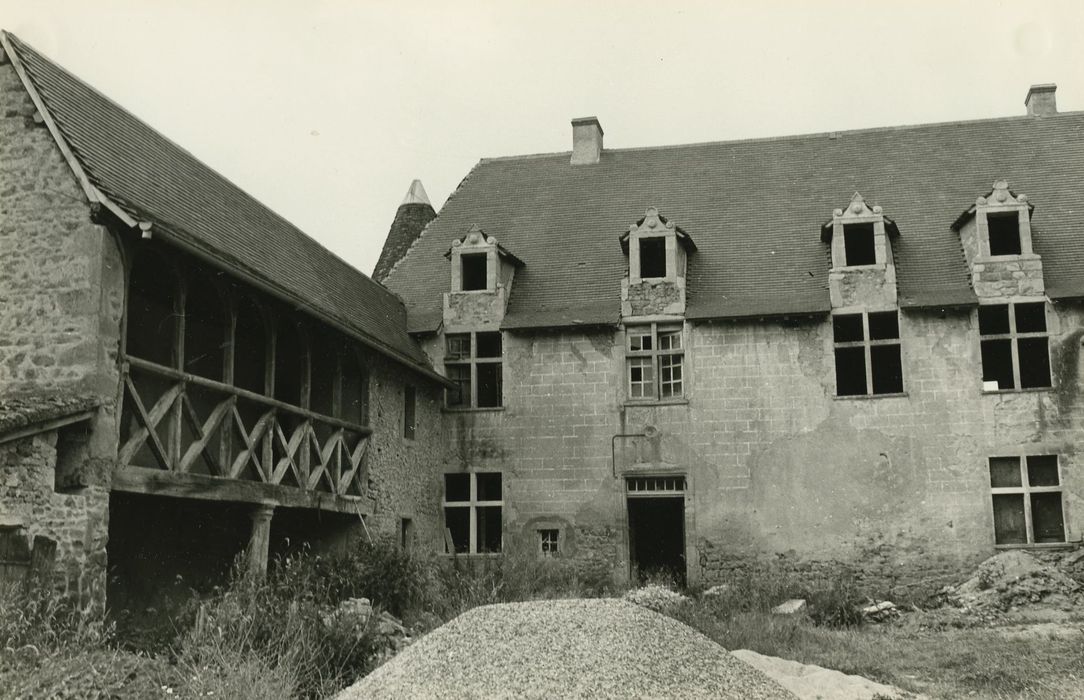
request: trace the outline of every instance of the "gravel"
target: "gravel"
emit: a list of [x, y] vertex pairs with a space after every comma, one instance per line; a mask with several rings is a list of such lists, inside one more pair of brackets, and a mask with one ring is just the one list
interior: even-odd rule
[[682, 623], [625, 601], [613, 599], [542, 601], [493, 605], [472, 609], [425, 636], [340, 695], [338, 700], [417, 698], [704, 698], [756, 700], [794, 699], [793, 695], [767, 676], [730, 655], [724, 648]]

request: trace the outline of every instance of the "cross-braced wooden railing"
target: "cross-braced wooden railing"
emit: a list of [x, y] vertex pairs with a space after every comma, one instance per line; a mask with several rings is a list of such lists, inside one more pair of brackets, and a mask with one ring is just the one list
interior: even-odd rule
[[362, 496], [364, 461], [371, 429], [238, 388], [129, 356], [124, 374], [125, 410], [129, 427], [119, 450], [119, 465], [157, 468], [179, 473], [199, 473], [215, 477], [254, 481], [340, 495]]

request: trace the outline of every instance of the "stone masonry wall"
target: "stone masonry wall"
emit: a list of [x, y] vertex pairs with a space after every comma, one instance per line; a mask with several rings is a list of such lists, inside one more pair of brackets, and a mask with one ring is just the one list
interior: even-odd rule
[[[415, 546], [432, 551], [443, 551], [443, 522], [441, 507], [443, 473], [447, 470], [449, 441], [442, 418], [443, 390], [431, 380], [408, 372], [401, 367], [379, 356], [372, 356], [370, 385], [370, 419], [373, 432], [367, 456], [368, 469], [366, 491], [373, 514], [367, 521], [373, 537], [398, 537], [401, 518], [410, 518], [413, 524]], [[404, 386], [410, 382], [416, 389], [416, 439], [405, 439], [403, 432]]]
[[[119, 385], [117, 370], [120, 320], [123, 307], [123, 265], [117, 244], [105, 227], [93, 223], [88, 200], [9, 62], [0, 57], [0, 310], [0, 397], [23, 393], [97, 396], [102, 407], [91, 425], [86, 462], [79, 471], [86, 476], [86, 496], [57, 496], [63, 507], [79, 511], [78, 498], [87, 498], [88, 508], [105, 518], [103, 489], [107, 489], [116, 452], [115, 408]], [[82, 578], [99, 577], [94, 589], [104, 590], [104, 536], [98, 536], [102, 525], [65, 527], [58, 530], [52, 524], [60, 519], [56, 504], [44, 495], [26, 500], [15, 498], [20, 489], [8, 489], [0, 500], [0, 512], [22, 512], [25, 526], [57, 530], [61, 555], [82, 550], [78, 564], [87, 570]]]
[[100, 487], [89, 487], [66, 493], [54, 492], [54, 473], [57, 455], [57, 431], [51, 431], [0, 445], [0, 524], [21, 526], [29, 537], [43, 535], [57, 541], [56, 567], [57, 579], [88, 599], [100, 599], [104, 594], [105, 547], [108, 534], [108, 489]]
[[1084, 414], [1079, 397], [1084, 309], [1058, 304], [1050, 327], [1056, 390], [982, 394], [976, 311], [945, 313], [903, 311], [901, 318], [905, 395], [873, 398], [835, 398], [831, 325], [824, 319], [795, 322], [728, 322], [687, 326], [686, 403], [640, 407], [625, 403], [623, 345], [617, 331], [505, 333], [505, 409], [448, 415], [463, 468], [494, 469], [506, 473], [505, 530], [515, 533], [546, 517], [565, 519], [577, 530], [575, 558], [610, 562], [618, 579], [628, 575], [628, 549], [623, 484], [613, 477], [610, 446], [613, 435], [657, 426], [658, 437], [619, 440], [614, 456], [618, 473], [686, 473], [686, 549], [690, 581], [705, 585], [769, 565], [805, 572], [847, 572], [873, 591], [909, 596], [929, 592], [995, 551], [987, 458], [993, 455], [1060, 454], [1067, 504], [1068, 539], [1079, 542], [1084, 521], [1084, 473], [1077, 458], [1076, 440]]

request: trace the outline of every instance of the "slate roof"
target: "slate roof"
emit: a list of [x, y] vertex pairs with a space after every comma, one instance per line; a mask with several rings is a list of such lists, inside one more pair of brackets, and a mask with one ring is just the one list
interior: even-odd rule
[[101, 402], [95, 396], [30, 394], [0, 398], [0, 443], [6, 434], [39, 424], [87, 412], [97, 408]]
[[135, 219], [153, 222], [153, 234], [202, 251], [226, 268], [252, 277], [312, 315], [341, 326], [376, 349], [427, 374], [433, 374], [422, 351], [406, 332], [406, 315], [402, 302], [393, 294], [358, 271], [174, 143], [10, 33], [1, 34], [14, 50], [33, 86], [92, 184]]
[[426, 203], [404, 203], [399, 206], [378, 260], [373, 271], [373, 278], [378, 281], [382, 281], [396, 264], [406, 253], [428, 223], [436, 217], [436, 213], [431, 204]]
[[1050, 297], [1084, 296], [1084, 247], [1078, 239], [1084, 205], [1084, 111], [1048, 117], [1017, 117], [668, 147], [604, 150], [598, 165], [571, 166], [568, 153], [480, 160], [385, 283], [406, 301], [412, 331], [434, 330], [440, 321], [441, 293], [448, 291], [449, 277], [444, 251], [474, 223], [518, 253], [527, 265], [517, 272], [504, 326], [509, 328], [618, 322], [621, 280], [628, 267], [618, 239], [652, 205], [691, 235], [698, 248], [689, 261], [687, 317], [697, 319], [828, 312], [830, 249], [821, 239], [821, 225], [858, 190], [871, 207], [879, 204], [900, 230], [893, 242], [901, 307], [976, 304], [958, 234], [950, 226], [999, 177], [1033, 202], [1034, 250], [1042, 255]]

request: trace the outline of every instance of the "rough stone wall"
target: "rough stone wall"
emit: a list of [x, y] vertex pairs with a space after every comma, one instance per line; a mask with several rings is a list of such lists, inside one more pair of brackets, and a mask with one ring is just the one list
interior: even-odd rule
[[104, 595], [105, 548], [108, 535], [108, 489], [99, 486], [79, 489], [66, 493], [57, 493], [54, 489], [54, 472], [57, 456], [57, 431], [51, 431], [0, 445], [0, 523], [22, 526], [29, 537], [43, 535], [57, 541], [56, 570], [58, 580], [89, 599], [100, 600]]
[[860, 306], [874, 309], [895, 307], [897, 302], [897, 293], [895, 269], [893, 264], [865, 268], [833, 270], [829, 275], [830, 300], [833, 308]]
[[658, 427], [658, 437], [620, 439], [614, 454], [618, 473], [686, 473], [686, 550], [690, 581], [707, 584], [771, 564], [801, 572], [847, 572], [872, 590], [907, 595], [925, 593], [993, 553], [993, 523], [987, 460], [990, 456], [1053, 453], [1061, 455], [1069, 540], [1079, 540], [1084, 520], [1084, 478], [1074, 443], [1084, 417], [1078, 394], [1082, 373], [1079, 351], [1084, 331], [1084, 309], [1058, 304], [1050, 330], [1056, 390], [983, 395], [975, 310], [941, 314], [906, 310], [901, 316], [905, 396], [866, 398], [835, 398], [831, 325], [824, 319], [785, 323], [725, 322], [687, 327], [687, 404], [647, 406], [624, 405], [624, 363], [618, 334], [610, 331], [506, 334], [505, 409], [449, 415], [463, 468], [500, 469], [506, 474], [505, 532], [517, 532], [544, 518], [562, 518], [576, 528], [575, 558], [610, 562], [619, 578], [627, 575], [627, 527], [622, 483], [612, 475], [610, 444], [615, 433], [640, 432], [646, 424]]
[[[35, 119], [35, 109], [10, 63], [0, 63], [0, 261], [0, 305], [5, 310], [0, 316], [0, 386], [4, 392], [39, 391], [60, 388], [110, 394], [115, 393], [116, 379], [102, 368], [115, 366], [117, 343], [103, 341], [103, 315], [115, 324], [119, 320], [122, 298], [114, 282], [124, 274], [107, 231], [91, 221], [88, 201], [46, 127]], [[103, 256], [111, 249], [111, 258], [103, 261]]]
[[[55, 393], [98, 396], [102, 407], [92, 423], [84, 465], [75, 465], [87, 494], [47, 497], [43, 479], [30, 478], [29, 502], [18, 495], [22, 488], [8, 488], [0, 499], [0, 512], [18, 513], [26, 528], [43, 528], [58, 535], [60, 560], [76, 563], [84, 579], [99, 577], [92, 587], [104, 591], [104, 524], [80, 525], [80, 509], [99, 514], [104, 522], [111, 465], [116, 456], [115, 407], [119, 384], [117, 369], [120, 320], [123, 307], [123, 265], [116, 242], [104, 226], [93, 223], [87, 198], [18, 78], [12, 64], [0, 59], [0, 314], [0, 395]], [[56, 525], [71, 515], [71, 527]], [[53, 477], [49, 474], [48, 491], [52, 491]], [[81, 497], [90, 505], [79, 505]]]
[[1045, 291], [1042, 262], [1038, 255], [1030, 255], [1014, 260], [1000, 260], [993, 258], [988, 258], [983, 262], [972, 263], [972, 283], [977, 296], [981, 298], [1004, 298], [1018, 296], [1042, 296]]
[[[374, 537], [399, 537], [400, 518], [409, 518], [413, 521], [415, 546], [435, 551], [443, 551], [443, 519], [441, 508], [444, 472], [448, 470], [448, 438], [442, 417], [443, 390], [431, 380], [413, 375], [397, 365], [380, 357], [374, 357], [371, 366], [370, 393], [370, 419], [373, 432], [367, 456], [368, 467], [366, 493], [373, 513], [367, 522]], [[403, 437], [404, 384], [411, 382], [416, 389], [416, 436], [412, 441]], [[355, 536], [364, 537], [363, 533], [355, 532]]]

